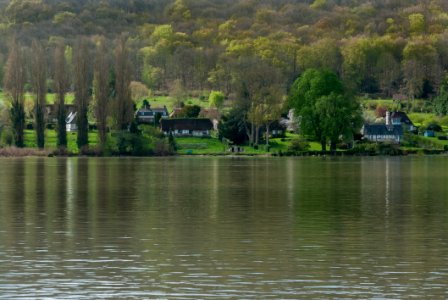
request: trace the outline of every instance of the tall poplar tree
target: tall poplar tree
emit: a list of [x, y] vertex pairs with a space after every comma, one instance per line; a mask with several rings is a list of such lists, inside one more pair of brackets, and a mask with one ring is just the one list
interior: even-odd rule
[[126, 130], [132, 121], [134, 112], [133, 103], [131, 95], [130, 83], [131, 81], [131, 64], [129, 56], [129, 52], [126, 43], [127, 38], [124, 34], [117, 40], [117, 44], [115, 50], [115, 80], [116, 114], [117, 130]]
[[9, 54], [5, 68], [4, 81], [4, 88], [11, 102], [10, 116], [13, 132], [15, 144], [18, 147], [24, 147], [24, 132], [25, 122], [24, 99], [25, 69], [24, 68], [23, 53], [15, 39], [14, 39], [10, 45]]
[[103, 148], [105, 144], [106, 140], [107, 124], [107, 118], [110, 92], [109, 85], [109, 69], [107, 55], [107, 49], [104, 38], [98, 42], [95, 61], [94, 80], [95, 110], [95, 115], [96, 115], [99, 138], [101, 148]]
[[78, 133], [77, 138], [77, 147], [81, 150], [88, 146], [88, 109], [90, 98], [90, 65], [88, 44], [86, 39], [81, 38], [77, 40], [74, 51], [73, 63], [74, 65], [74, 78], [75, 98], [76, 112], [77, 110], [76, 120]]
[[45, 109], [47, 88], [46, 85], [46, 65], [45, 51], [42, 45], [35, 39], [32, 43], [32, 60], [31, 69], [32, 83], [33, 91], [35, 95], [35, 126], [37, 142], [37, 146], [42, 149], [45, 144]]
[[60, 43], [56, 48], [54, 54], [54, 82], [56, 97], [57, 97], [56, 102], [57, 124], [56, 128], [57, 132], [57, 146], [61, 148], [67, 148], [66, 120], [66, 116], [65, 97], [69, 86], [69, 82], [66, 65], [65, 52], [65, 48], [63, 43]]

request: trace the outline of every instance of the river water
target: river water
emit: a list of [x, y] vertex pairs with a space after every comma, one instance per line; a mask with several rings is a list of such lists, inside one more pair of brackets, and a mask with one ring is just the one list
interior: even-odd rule
[[175, 158], [36, 158], [0, 159], [0, 299], [295, 299], [306, 298], [319, 299], [340, 298], [347, 299], [448, 298], [448, 157], [352, 158], [245, 158], [183, 157]]

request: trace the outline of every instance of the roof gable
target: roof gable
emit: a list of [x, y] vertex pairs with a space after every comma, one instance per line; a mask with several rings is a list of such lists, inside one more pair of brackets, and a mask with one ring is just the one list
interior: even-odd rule
[[399, 136], [403, 135], [403, 129], [401, 125], [394, 125], [388, 126], [384, 124], [368, 124], [364, 125], [364, 135], [384, 135], [382, 136], [391, 135], [399, 135]]
[[177, 130], [212, 130], [213, 128], [213, 123], [208, 119], [162, 119], [161, 121], [161, 125], [162, 131], [167, 132]]
[[412, 121], [411, 121], [405, 112], [400, 111], [396, 111], [391, 113], [391, 119], [400, 119], [401, 123], [403, 123], [407, 125], [413, 125]]

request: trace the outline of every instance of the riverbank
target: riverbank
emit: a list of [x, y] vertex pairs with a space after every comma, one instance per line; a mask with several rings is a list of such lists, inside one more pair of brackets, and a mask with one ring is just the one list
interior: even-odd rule
[[42, 149], [31, 148], [27, 148], [7, 147], [3, 147], [5, 148], [0, 148], [0, 157], [18, 157], [35, 156], [40, 157], [51, 156], [54, 151], [46, 149], [40, 150]]
[[316, 157], [320, 156], [339, 157], [373, 156], [407, 156], [438, 155], [444, 155], [448, 154], [448, 151], [427, 149], [399, 150], [380, 152], [370, 151], [364, 152], [360, 152], [348, 150], [344, 151], [304, 151], [291, 153], [278, 151], [272, 152], [261, 151], [257, 152], [243, 152], [239, 153], [225, 152], [209, 152], [211, 153], [203, 152], [199, 153], [182, 151], [172, 155], [153, 155], [143, 156], [121, 155], [104, 155], [94, 149], [90, 151], [81, 154], [68, 151], [62, 151], [55, 149], [18, 148], [16, 147], [5, 147], [0, 149], [0, 157], [167, 157], [171, 156], [186, 157], [198, 157], [202, 156], [219, 157]]

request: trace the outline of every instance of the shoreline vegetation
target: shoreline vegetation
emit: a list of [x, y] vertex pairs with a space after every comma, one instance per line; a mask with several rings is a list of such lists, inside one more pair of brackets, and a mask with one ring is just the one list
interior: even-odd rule
[[232, 153], [228, 152], [218, 153], [178, 153], [174, 155], [153, 155], [147, 156], [125, 155], [109, 155], [97, 154], [93, 152], [86, 154], [79, 154], [68, 152], [62, 152], [58, 150], [41, 149], [33, 148], [18, 148], [14, 146], [0, 148], [0, 158], [23, 157], [95, 157], [99, 158], [114, 157], [145, 157], [149, 158], [160, 157], [240, 157], [325, 157], [329, 156], [334, 157], [378, 156], [382, 157], [393, 156], [419, 156], [426, 155], [430, 156], [437, 155], [447, 155], [448, 152], [444, 150], [428, 150], [430, 149], [412, 150], [400, 151], [391, 153], [365, 152], [362, 153], [350, 151], [335, 151], [337, 152], [328, 151], [324, 152], [320, 151], [305, 151], [297, 153], [279, 152], [272, 153], [268, 152], [262, 153]]
[[[260, 140], [258, 145], [241, 144], [242, 153], [234, 153], [229, 150], [229, 145], [219, 138], [216, 132], [210, 137], [173, 137], [174, 146], [169, 146], [169, 137], [165, 137], [158, 128], [151, 125], [137, 125], [137, 135], [127, 133], [126, 137], [120, 132], [108, 132], [106, 149], [101, 150], [98, 141], [98, 131], [94, 129], [89, 130], [88, 135], [89, 146], [81, 151], [77, 146], [77, 132], [67, 132], [67, 147], [57, 149], [57, 131], [50, 127], [45, 130], [45, 149], [38, 149], [36, 142], [36, 135], [32, 120], [27, 119], [24, 134], [24, 148], [13, 147], [11, 131], [4, 127], [0, 129], [0, 157], [24, 157], [29, 156], [46, 157], [73, 157], [77, 156], [100, 157], [127, 157], [134, 156], [141, 157], [164, 156], [224, 156], [247, 157], [251, 156], [266, 157], [297, 156], [394, 156], [421, 155], [442, 155], [447, 153], [448, 147], [448, 142], [444, 137], [447, 130], [447, 118], [437, 116], [428, 112], [413, 112], [408, 115], [419, 128], [427, 128], [430, 124], [437, 123], [441, 125], [441, 131], [434, 137], [425, 137], [422, 133], [416, 134], [407, 134], [400, 145], [387, 143], [375, 143], [363, 141], [358, 141], [352, 146], [341, 142], [334, 151], [321, 151], [321, 144], [306, 136], [288, 132], [278, 137], [270, 137], [267, 146], [265, 140]], [[369, 99], [360, 101], [363, 108], [363, 115], [373, 119], [380, 112], [386, 109], [394, 110], [394, 100], [377, 100]], [[148, 96], [151, 102], [158, 106], [162, 105], [173, 106], [174, 99], [167, 96]], [[141, 147], [142, 142], [150, 145], [150, 149], [143, 147], [142, 152], [133, 152], [126, 149], [129, 145], [117, 146], [117, 136], [123, 143]], [[203, 107], [207, 107], [207, 102], [198, 98], [187, 100], [188, 105], [193, 101]], [[137, 101], [137, 106], [141, 107], [141, 101]], [[125, 150], [116, 150], [123, 147]], [[137, 141], [132, 139], [138, 137]], [[231, 108], [226, 107], [225, 111]]]

